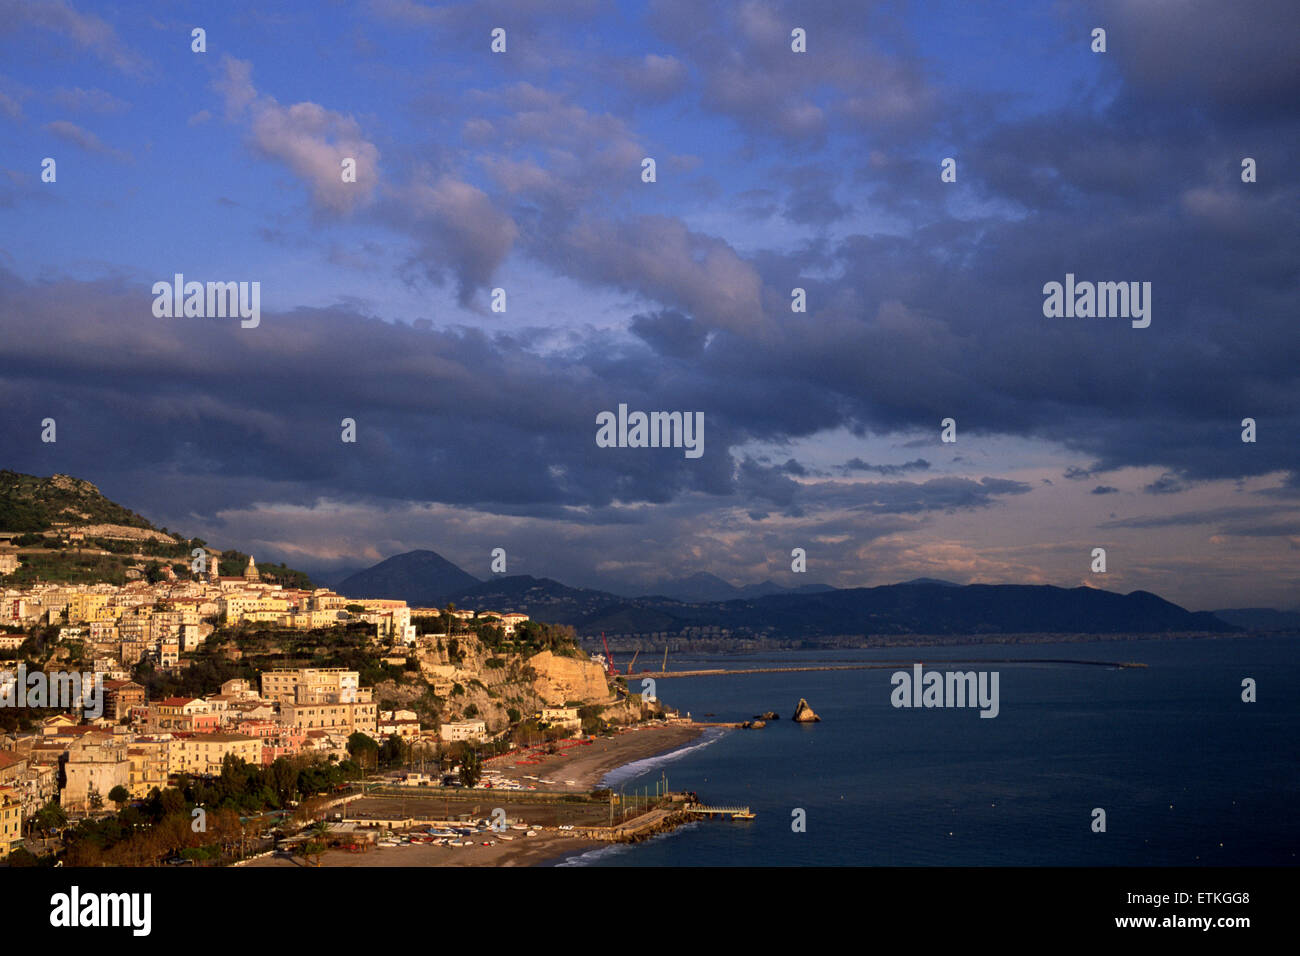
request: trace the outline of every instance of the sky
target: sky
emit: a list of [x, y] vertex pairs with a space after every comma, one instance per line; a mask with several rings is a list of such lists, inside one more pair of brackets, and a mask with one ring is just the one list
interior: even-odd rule
[[[1191, 609], [1300, 605], [1300, 334], [1296, 333], [1300, 191], [1300, 12], [1289, 2], [856, 3], [686, 0], [167, 4], [0, 0], [0, 468], [83, 477], [161, 526], [326, 576], [429, 547], [483, 579], [499, 547], [511, 572], [630, 591], [704, 571], [738, 584], [873, 586], [913, 578], [1152, 591]], [[597, 415], [627, 409], [703, 414], [704, 450], [598, 446]], [[1077, 281], [1150, 283], [1150, 320], [1044, 315], [1045, 284]], [[259, 282], [261, 319], [155, 315], [155, 282]]]

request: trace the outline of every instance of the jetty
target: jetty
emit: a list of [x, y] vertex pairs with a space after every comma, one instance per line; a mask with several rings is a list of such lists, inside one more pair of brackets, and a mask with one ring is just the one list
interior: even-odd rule
[[792, 673], [865, 670], [874, 669], [896, 669], [900, 667], [911, 667], [916, 664], [928, 665], [943, 664], [978, 665], [999, 664], [1045, 664], [1091, 666], [1111, 668], [1146, 668], [1147, 664], [1140, 662], [1125, 662], [1071, 659], [1013, 658], [947, 659], [918, 657], [899, 661], [885, 661], [855, 664], [750, 668], [730, 669], [726, 668], [667, 671], [647, 671], [635, 672], [629, 677], [664, 678], [728, 676], [773, 673]]

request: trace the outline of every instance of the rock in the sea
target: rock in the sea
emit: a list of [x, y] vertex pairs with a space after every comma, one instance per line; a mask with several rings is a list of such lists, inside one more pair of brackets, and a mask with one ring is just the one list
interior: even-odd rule
[[798, 722], [820, 722], [821, 718], [815, 713], [804, 698], [800, 698], [794, 714], [792, 720]]
[[768, 711], [754, 717], [755, 720], [778, 720], [779, 716], [776, 712]]
[[760, 719], [756, 719], [749, 724], [752, 729], [760, 729], [766, 727], [766, 721]]

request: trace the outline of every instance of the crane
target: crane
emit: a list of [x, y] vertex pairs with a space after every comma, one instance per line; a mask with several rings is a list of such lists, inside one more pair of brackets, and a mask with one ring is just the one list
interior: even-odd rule
[[627, 675], [630, 677], [632, 675], [636, 659], [639, 654], [639, 648], [634, 654], [631, 663], [629, 663], [627, 671]]
[[604, 632], [602, 632], [601, 636], [604, 647], [606, 661], [607, 673], [610, 676], [616, 676], [618, 672], [616, 668], [606, 640]]

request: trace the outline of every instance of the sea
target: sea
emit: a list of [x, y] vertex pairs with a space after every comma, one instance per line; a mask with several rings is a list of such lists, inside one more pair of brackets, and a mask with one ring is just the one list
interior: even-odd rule
[[[658, 697], [699, 721], [738, 721], [772, 710], [781, 717], [761, 729], [712, 729], [682, 749], [614, 770], [601, 783], [627, 795], [666, 781], [669, 789], [693, 791], [709, 806], [750, 806], [755, 820], [710, 819], [686, 825], [638, 844], [604, 846], [554, 861], [561, 866], [1291, 866], [1300, 862], [1300, 661], [1300, 637], [1268, 636], [770, 652], [764, 654], [673, 656], [671, 669], [790, 667], [900, 661], [899, 668], [658, 679]], [[977, 708], [895, 708], [891, 675], [921, 661], [927, 670], [998, 672], [999, 714], [982, 719]], [[805, 697], [822, 722], [798, 725], [789, 719], [799, 699]], [[1043, 659], [1143, 662], [1144, 669], [1032, 661]], [[1256, 701], [1243, 702], [1243, 680], [1254, 680]]]

